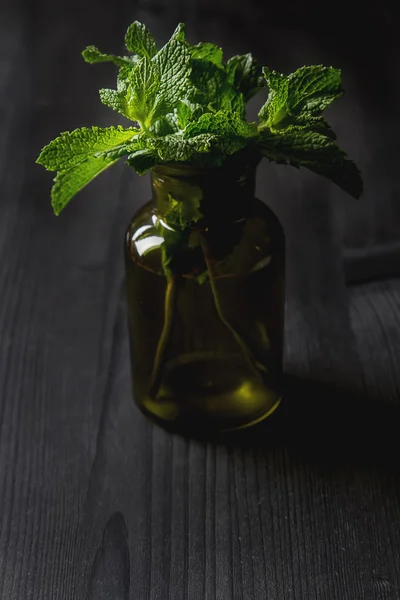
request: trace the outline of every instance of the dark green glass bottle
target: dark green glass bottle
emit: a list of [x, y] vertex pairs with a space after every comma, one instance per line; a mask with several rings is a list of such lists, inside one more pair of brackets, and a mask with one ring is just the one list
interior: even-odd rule
[[128, 228], [125, 247], [128, 312], [134, 399], [144, 412], [164, 424], [184, 432], [226, 431], [250, 426], [269, 416], [280, 403], [283, 345], [285, 244], [282, 228], [275, 214], [254, 196], [255, 167], [196, 169], [181, 164], [153, 168], [151, 175], [153, 199], [135, 215]]

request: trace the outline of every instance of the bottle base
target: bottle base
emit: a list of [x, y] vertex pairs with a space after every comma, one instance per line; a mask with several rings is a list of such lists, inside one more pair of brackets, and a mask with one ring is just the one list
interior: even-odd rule
[[163, 380], [156, 395], [138, 393], [138, 403], [145, 413], [168, 427], [186, 432], [194, 431], [213, 432], [228, 432], [243, 429], [257, 424], [272, 414], [280, 404], [281, 396], [272, 384], [265, 369], [260, 366], [263, 371], [248, 366], [240, 356], [218, 356], [205, 353], [193, 355], [184, 355], [168, 362], [165, 366]]

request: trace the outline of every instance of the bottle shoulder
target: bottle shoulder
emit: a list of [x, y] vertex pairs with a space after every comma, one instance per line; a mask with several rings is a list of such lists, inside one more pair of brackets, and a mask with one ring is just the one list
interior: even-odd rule
[[267, 265], [273, 255], [284, 256], [284, 233], [279, 219], [267, 205], [254, 197], [246, 217], [232, 222], [228, 217], [202, 229], [198, 228], [188, 228], [178, 231], [170, 227], [158, 213], [152, 201], [147, 202], [134, 216], [129, 224], [126, 236], [126, 254], [129, 259], [152, 271], [162, 273], [166, 256], [175, 258], [181, 269], [185, 268], [189, 271], [201, 271], [204, 254], [204, 246], [202, 239], [206, 241], [211, 256], [219, 273], [224, 276], [231, 274], [235, 275], [252, 271], [259, 265]]
[[[284, 233], [282, 225], [279, 219], [273, 210], [268, 205], [257, 198], [253, 198], [252, 202], [252, 206], [246, 219], [250, 226], [255, 222], [264, 226], [264, 231], [268, 232], [275, 237], [280, 237], [284, 238]], [[156, 227], [156, 223], [160, 216], [152, 200], [148, 200], [135, 214], [130, 221], [128, 228], [131, 234], [137, 233], [139, 229], [146, 227], [146, 230], [151, 229]], [[220, 220], [219, 224], [221, 227], [225, 224], [229, 224], [229, 218], [224, 222]]]

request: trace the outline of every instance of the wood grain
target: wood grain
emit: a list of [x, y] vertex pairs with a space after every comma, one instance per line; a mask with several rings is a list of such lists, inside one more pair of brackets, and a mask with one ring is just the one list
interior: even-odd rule
[[[334, 116], [364, 167], [373, 185], [365, 204], [353, 207], [327, 183], [309, 174], [265, 164], [260, 171], [258, 193], [278, 213], [286, 231], [288, 252], [286, 328], [286, 395], [281, 408], [266, 424], [242, 434], [215, 441], [188, 440], [151, 425], [134, 406], [131, 396], [123, 283], [122, 238], [129, 217], [147, 197], [149, 182], [117, 167], [89, 186], [58, 220], [51, 213], [48, 200], [51, 177], [33, 163], [40, 147], [60, 131], [84, 125], [109, 123], [110, 113], [98, 103], [97, 88], [113, 84], [113, 68], [84, 66], [79, 53], [89, 42], [111, 51], [119, 50], [126, 24], [135, 18], [146, 20], [162, 40], [180, 19], [188, 20], [193, 34], [227, 45], [229, 51], [245, 51], [254, 44], [260, 57], [271, 56], [280, 68], [296, 62], [345, 62], [347, 54], [329, 31], [324, 42], [306, 22], [272, 25], [267, 6], [200, 2], [116, 3], [88, 1], [54, 4], [4, 0], [0, 7], [0, 192], [0, 522], [0, 600], [398, 600], [400, 596], [400, 511], [399, 504], [400, 282], [396, 277], [346, 288], [341, 248], [392, 240], [398, 232], [398, 210], [393, 201], [398, 180], [390, 170], [385, 188], [380, 187], [385, 160], [393, 155], [379, 131], [390, 118], [360, 94], [367, 84], [359, 55], [347, 58], [353, 79], [346, 106]], [[361, 143], [374, 129], [377, 141], [370, 152]], [[354, 47], [350, 26], [342, 31], [348, 49]], [[388, 26], [388, 12], [380, 5], [380, 27]], [[365, 11], [363, 23], [378, 23], [378, 16]], [[373, 161], [378, 152], [383, 158], [374, 172]], [[361, 268], [369, 272], [365, 251]], [[363, 33], [359, 53], [368, 45]], [[377, 204], [385, 208], [374, 221]], [[378, 51], [388, 57], [388, 43]]]

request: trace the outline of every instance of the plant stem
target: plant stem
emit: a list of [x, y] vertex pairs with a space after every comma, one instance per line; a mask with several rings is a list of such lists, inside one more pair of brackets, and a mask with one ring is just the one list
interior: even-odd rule
[[160, 386], [162, 377], [162, 364], [167, 347], [173, 323], [176, 294], [176, 289], [177, 285], [176, 276], [169, 276], [167, 279], [167, 287], [165, 295], [164, 314], [164, 323], [163, 328], [157, 347], [151, 378], [150, 389], [149, 391], [151, 395], [156, 394]]
[[201, 244], [210, 280], [210, 284], [215, 305], [218, 314], [221, 321], [230, 332], [239, 346], [246, 361], [252, 370], [256, 373], [258, 377], [261, 377], [259, 370], [257, 368], [255, 360], [247, 345], [240, 335], [226, 318], [223, 313], [221, 304], [215, 280], [215, 275], [207, 241], [203, 235], [201, 237]]

